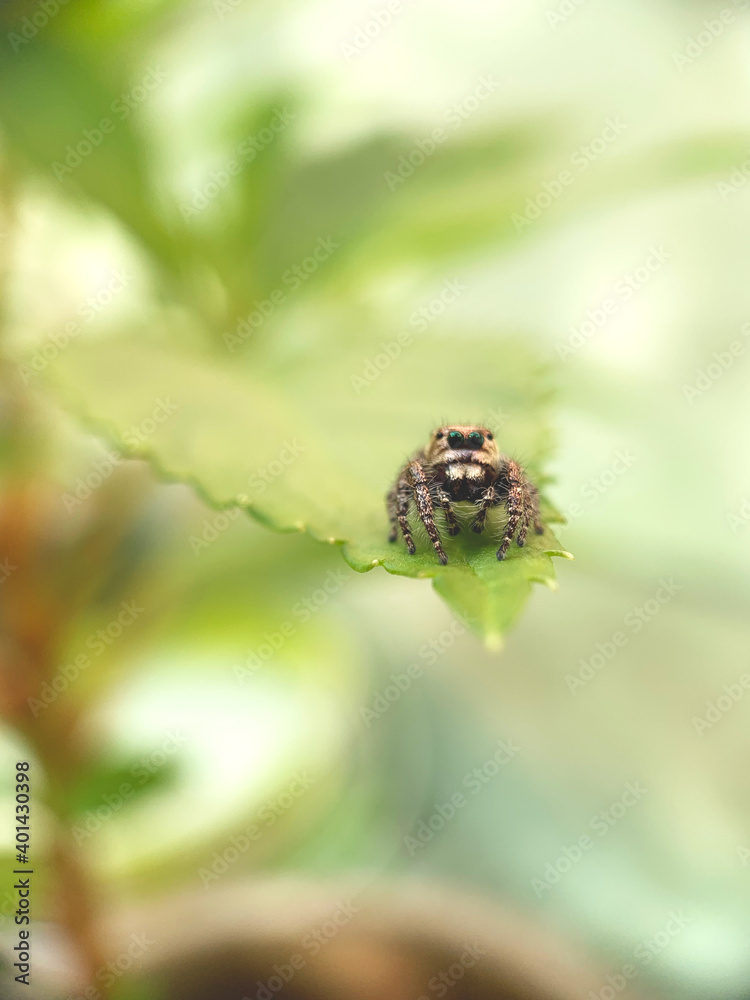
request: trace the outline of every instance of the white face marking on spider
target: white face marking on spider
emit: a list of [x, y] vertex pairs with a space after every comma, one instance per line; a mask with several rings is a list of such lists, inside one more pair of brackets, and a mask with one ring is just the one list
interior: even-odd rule
[[485, 466], [479, 464], [468, 462], [457, 462], [446, 466], [446, 475], [448, 480], [464, 480], [483, 481], [485, 474]]
[[449, 535], [456, 535], [461, 531], [452, 506], [455, 502], [468, 502], [474, 505], [476, 513], [472, 526], [473, 532], [482, 533], [490, 507], [505, 505], [508, 516], [502, 543], [497, 552], [497, 559], [504, 559], [517, 529], [517, 545], [523, 546], [531, 524], [540, 535], [544, 531], [539, 512], [538, 491], [519, 464], [511, 459], [501, 455], [492, 432], [486, 428], [474, 425], [449, 425], [436, 429], [427, 445], [404, 466], [387, 497], [388, 512], [391, 523], [390, 541], [395, 541], [400, 528], [409, 554], [416, 552], [408, 517], [416, 511], [442, 564], [448, 561], [434, 517], [435, 506], [443, 510]]

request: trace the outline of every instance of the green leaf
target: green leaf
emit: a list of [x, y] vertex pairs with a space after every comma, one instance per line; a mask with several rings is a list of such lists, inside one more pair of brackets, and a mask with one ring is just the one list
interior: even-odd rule
[[[231, 365], [214, 355], [161, 350], [144, 340], [71, 344], [50, 368], [61, 397], [105, 432], [124, 453], [148, 457], [170, 479], [190, 482], [217, 508], [239, 505], [275, 531], [306, 531], [320, 541], [341, 545], [348, 564], [361, 573], [380, 565], [393, 574], [432, 578], [441, 597], [494, 646], [519, 614], [535, 581], [554, 584], [551, 556], [565, 554], [549, 529], [500, 564], [495, 556], [503, 516], [499, 510], [481, 538], [468, 531], [446, 542], [450, 565], [441, 567], [429, 543], [418, 537], [418, 554], [409, 557], [401, 542], [389, 544], [384, 497], [404, 459], [423, 444], [433, 427], [447, 420], [474, 421], [495, 427], [503, 451], [522, 460], [538, 482], [552, 443], [546, 420], [550, 397], [547, 373], [517, 340], [495, 341], [459, 335], [414, 334], [408, 347], [374, 333], [361, 332], [344, 350], [311, 333], [303, 351], [286, 351], [282, 363], [271, 351]], [[547, 522], [559, 519], [548, 505], [544, 506]]]
[[[462, 620], [483, 636], [488, 648], [498, 649], [502, 645], [503, 637], [521, 613], [534, 583], [542, 583], [555, 590], [556, 585], [551, 557], [572, 558], [560, 545], [548, 527], [543, 536], [530, 535], [523, 549], [512, 546], [504, 562], [499, 564], [495, 555], [505, 517], [497, 511], [493, 524], [490, 516], [485, 534], [480, 537], [465, 529], [455, 540], [443, 534], [443, 544], [450, 561], [446, 568], [438, 564], [427, 541], [423, 544], [421, 553], [412, 558], [398, 542], [398, 550], [382, 563], [389, 572], [409, 576], [431, 577], [435, 588]], [[368, 549], [347, 546], [347, 560], [356, 569], [364, 571], [380, 560], [382, 545]], [[546, 522], [561, 521], [560, 516], [545, 503]], [[415, 560], [419, 561], [419, 568], [415, 574]], [[464, 529], [468, 518], [464, 518]]]
[[[168, 270], [179, 271], [184, 265], [185, 233], [180, 243], [168, 233], [157, 213], [150, 174], [151, 147], [137, 130], [128, 104], [122, 102], [133, 87], [147, 78], [146, 69], [135, 80], [123, 72], [106, 75], [102, 68], [43, 35], [14, 54], [8, 46], [0, 55], [0, 122], [11, 153], [20, 160], [25, 172], [31, 166], [47, 192], [79, 206], [85, 198], [111, 212]], [[160, 86], [157, 73], [148, 77], [148, 87]], [[10, 20], [11, 31], [17, 28], [15, 20]]]
[[71, 816], [82, 816], [89, 810], [95, 810], [107, 802], [106, 796], [118, 795], [126, 784], [125, 802], [134, 802], [144, 793], [167, 787], [173, 783], [178, 773], [176, 760], [168, 758], [164, 761], [159, 755], [160, 747], [147, 749], [139, 755], [134, 754], [125, 760], [111, 761], [102, 761], [78, 776], [77, 783], [66, 792], [66, 808]]

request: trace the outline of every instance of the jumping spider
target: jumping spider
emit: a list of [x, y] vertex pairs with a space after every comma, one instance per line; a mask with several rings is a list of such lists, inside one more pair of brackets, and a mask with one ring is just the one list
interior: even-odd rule
[[471, 526], [474, 532], [480, 533], [484, 530], [488, 509], [501, 505], [506, 506], [508, 518], [497, 559], [504, 559], [517, 529], [517, 545], [523, 546], [531, 523], [539, 535], [545, 531], [540, 519], [538, 490], [517, 462], [501, 455], [492, 432], [480, 426], [449, 425], [438, 428], [432, 435], [426, 447], [415, 454], [402, 469], [387, 496], [387, 507], [391, 525], [389, 542], [395, 542], [400, 528], [409, 554], [417, 552], [408, 522], [412, 497], [419, 516], [442, 564], [448, 563], [434, 518], [435, 506], [443, 510], [450, 536], [455, 536], [461, 531], [452, 505], [465, 500], [474, 504], [476, 515]]

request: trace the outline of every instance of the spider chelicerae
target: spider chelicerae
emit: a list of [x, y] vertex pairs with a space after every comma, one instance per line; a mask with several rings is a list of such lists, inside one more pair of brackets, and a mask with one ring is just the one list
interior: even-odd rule
[[461, 530], [452, 504], [463, 501], [473, 503], [476, 513], [470, 528], [479, 534], [484, 530], [488, 511], [495, 506], [506, 506], [507, 522], [496, 558], [504, 560], [517, 530], [517, 544], [523, 547], [530, 525], [541, 535], [544, 530], [540, 517], [538, 490], [519, 463], [501, 454], [493, 433], [485, 427], [470, 425], [448, 425], [435, 430], [426, 446], [414, 455], [401, 470], [387, 497], [387, 507], [391, 525], [389, 542], [396, 542], [399, 527], [409, 553], [414, 555], [416, 548], [408, 520], [413, 502], [442, 565], [448, 562], [434, 516], [435, 509], [443, 510], [449, 535], [455, 536]]

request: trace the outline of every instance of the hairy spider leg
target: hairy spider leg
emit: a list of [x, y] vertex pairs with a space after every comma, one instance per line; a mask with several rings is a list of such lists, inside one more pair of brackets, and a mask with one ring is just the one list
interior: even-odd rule
[[408, 474], [411, 478], [418, 513], [426, 530], [440, 561], [443, 565], [447, 564], [448, 560], [442, 546], [439, 534], [434, 519], [433, 507], [428, 485], [424, 472], [419, 462], [413, 461], [408, 465]]
[[472, 530], [477, 533], [481, 533], [484, 530], [488, 511], [491, 507], [499, 502], [498, 495], [493, 483], [484, 492], [479, 503], [479, 509], [472, 525]]
[[508, 514], [508, 520], [501, 545], [497, 552], [497, 557], [500, 561], [505, 558], [516, 530], [520, 526], [517, 541], [518, 546], [524, 546], [529, 525], [533, 519], [536, 531], [540, 526], [536, 495], [536, 491], [517, 462], [510, 460], [507, 465], [506, 474], [509, 485], [506, 503]]
[[436, 491], [437, 497], [441, 505], [445, 515], [448, 526], [449, 533], [452, 537], [460, 533], [460, 526], [456, 518], [452, 505], [451, 497], [443, 487], [438, 486]]
[[391, 527], [388, 539], [389, 543], [393, 543], [397, 540], [398, 534], [398, 502], [397, 504], [398, 495], [397, 486], [394, 486], [387, 495], [387, 509], [389, 520]]
[[412, 488], [406, 477], [400, 477], [397, 488], [397, 505], [396, 516], [408, 551], [411, 555], [415, 554], [416, 549], [408, 522], [408, 515], [410, 500], [413, 494]]

